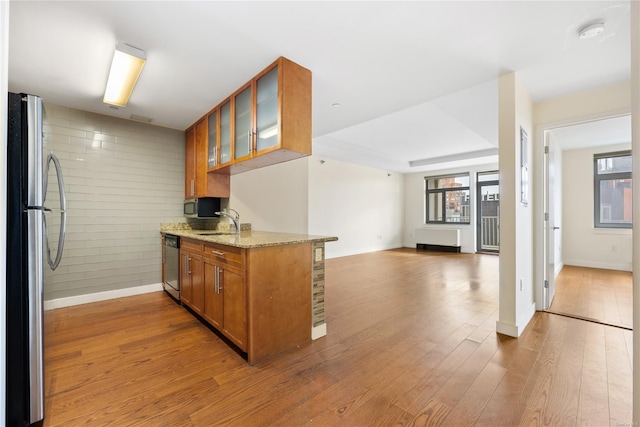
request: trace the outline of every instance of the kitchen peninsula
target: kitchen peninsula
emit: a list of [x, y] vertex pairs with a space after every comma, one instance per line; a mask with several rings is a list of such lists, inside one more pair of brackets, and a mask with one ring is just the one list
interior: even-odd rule
[[195, 230], [173, 227], [169, 224], [161, 226], [161, 233], [180, 236], [180, 264], [181, 302], [202, 320], [216, 329], [242, 351], [246, 353], [249, 364], [254, 364], [282, 352], [324, 335], [326, 330], [324, 319], [324, 243], [338, 239], [333, 237], [245, 230], [238, 234], [214, 230]]

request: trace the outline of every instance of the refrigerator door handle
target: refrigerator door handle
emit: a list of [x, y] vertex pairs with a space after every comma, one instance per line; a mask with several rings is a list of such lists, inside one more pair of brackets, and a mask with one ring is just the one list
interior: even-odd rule
[[[58, 266], [61, 260], [66, 236], [66, 196], [64, 188], [64, 184], [61, 166], [57, 157], [53, 153], [49, 153], [47, 160], [47, 164], [44, 176], [45, 198], [46, 200], [46, 191], [48, 184], [48, 172], [50, 163], [53, 162], [56, 170], [60, 200], [61, 220], [59, 237], [58, 238], [58, 245], [55, 260], [52, 260], [49, 245], [48, 238], [46, 240], [48, 263], [51, 269], [55, 270]], [[46, 220], [45, 222], [45, 231], [46, 229]]]

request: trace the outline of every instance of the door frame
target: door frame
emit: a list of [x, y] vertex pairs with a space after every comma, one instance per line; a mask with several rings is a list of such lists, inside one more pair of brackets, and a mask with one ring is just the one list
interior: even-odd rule
[[549, 239], [545, 236], [548, 226], [545, 214], [548, 206], [547, 201], [549, 190], [548, 186], [549, 180], [548, 171], [545, 165], [545, 148], [548, 144], [548, 131], [568, 126], [630, 115], [632, 111], [628, 108], [606, 112], [554, 122], [540, 124], [536, 126], [534, 150], [536, 181], [534, 196], [536, 201], [533, 213], [534, 217], [534, 276], [535, 306], [537, 311], [544, 311], [546, 291], [545, 284], [549, 274], [556, 274], [550, 271], [547, 258], [550, 249], [546, 247]]

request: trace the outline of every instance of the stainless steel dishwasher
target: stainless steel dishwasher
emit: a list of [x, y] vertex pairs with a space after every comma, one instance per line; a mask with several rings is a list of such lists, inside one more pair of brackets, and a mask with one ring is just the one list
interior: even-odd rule
[[163, 263], [164, 279], [163, 286], [165, 291], [179, 302], [180, 300], [180, 280], [179, 265], [180, 259], [179, 254], [180, 240], [178, 236], [167, 234], [165, 234], [163, 252]]

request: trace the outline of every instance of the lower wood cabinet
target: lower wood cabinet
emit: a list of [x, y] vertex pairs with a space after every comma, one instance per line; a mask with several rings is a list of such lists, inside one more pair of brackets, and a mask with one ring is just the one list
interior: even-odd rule
[[204, 311], [202, 317], [220, 331], [243, 351], [247, 351], [247, 338], [246, 287], [244, 277], [244, 270], [205, 258], [204, 263]]
[[223, 315], [224, 311], [223, 302], [224, 304], [223, 296], [217, 288], [218, 286], [218, 270], [219, 266], [207, 260], [204, 263], [204, 271], [205, 283], [204, 287], [206, 296], [205, 301], [204, 313], [203, 317], [213, 326], [218, 330], [222, 330], [224, 320]]
[[201, 316], [204, 308], [204, 278], [203, 263], [201, 254], [196, 252], [191, 252], [187, 250], [181, 249], [180, 253], [181, 263], [181, 291], [180, 295], [182, 303], [186, 304], [190, 307]]
[[312, 288], [312, 264], [311, 243], [292, 244], [264, 247], [243, 248], [181, 238], [181, 301], [205, 321], [214, 327], [247, 354], [248, 363], [253, 364], [311, 340], [312, 316], [311, 300]]

